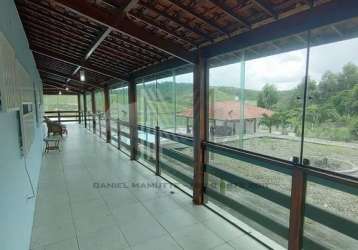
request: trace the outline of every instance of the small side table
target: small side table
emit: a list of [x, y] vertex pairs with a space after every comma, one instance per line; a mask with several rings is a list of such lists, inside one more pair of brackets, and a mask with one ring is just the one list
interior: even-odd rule
[[58, 150], [60, 153], [60, 140], [61, 140], [60, 136], [52, 136], [50, 137], [44, 138], [45, 146], [45, 153], [47, 153], [51, 150]]

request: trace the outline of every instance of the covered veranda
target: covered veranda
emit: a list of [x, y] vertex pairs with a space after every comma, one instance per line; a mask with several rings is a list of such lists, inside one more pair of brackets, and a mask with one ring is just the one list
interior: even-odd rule
[[[353, 0], [247, 0], [243, 1], [101, 0], [15, 0], [16, 6], [29, 43], [43, 87], [40, 100], [36, 103], [51, 121], [66, 126], [68, 133], [61, 141], [60, 152], [44, 153], [36, 197], [36, 206], [30, 250], [59, 249], [268, 249], [355, 249], [358, 244], [358, 179], [354, 153], [357, 149], [356, 125], [351, 117], [358, 117], [354, 110], [338, 122], [350, 124], [344, 132], [350, 138], [338, 142], [320, 138], [307, 140], [309, 104], [316, 96], [311, 94], [310, 65], [316, 47], [358, 38], [358, 2]], [[298, 78], [288, 71], [283, 86], [294, 76], [298, 79], [291, 93], [284, 87], [280, 94], [294, 96], [294, 101], [270, 104], [265, 100], [258, 104], [259, 90], [247, 91], [248, 77], [261, 73], [246, 74], [251, 61], [297, 51], [289, 60], [301, 62], [286, 67], [302, 67]], [[240, 101], [240, 112], [229, 110], [226, 115], [238, 114], [236, 138], [217, 138], [215, 133], [210, 134], [210, 106], [221, 101]], [[265, 131], [256, 131], [256, 121], [252, 134], [245, 133], [245, 105], [272, 111], [261, 126]], [[213, 69], [231, 64], [240, 65], [230, 74], [235, 75], [235, 89], [225, 89], [213, 82]], [[336, 150], [337, 157], [330, 159], [331, 151], [324, 149], [316, 156], [309, 155], [308, 142], [314, 145], [349, 148], [349, 163], [345, 165]], [[46, 110], [47, 103], [42, 100], [42, 94], [47, 98], [58, 98], [56, 108]], [[59, 97], [65, 105], [67, 98], [76, 98], [76, 108], [65, 108], [58, 104]], [[192, 125], [181, 119], [181, 113], [190, 108], [192, 113]], [[292, 105], [291, 113], [281, 111], [285, 105]], [[281, 115], [276, 121], [269, 119], [276, 114]], [[271, 128], [277, 126], [276, 134], [271, 132]], [[285, 152], [290, 147], [294, 147], [294, 152]], [[280, 73], [287, 72], [284, 65]]]
[[[204, 206], [195, 206], [191, 201], [191, 197], [175, 187], [165, 180], [155, 175], [139, 163], [130, 160], [126, 155], [107, 143], [102, 139], [88, 132], [84, 127], [74, 124], [68, 125], [70, 136], [64, 140], [60, 152], [51, 152], [45, 155], [39, 181], [38, 197], [32, 235], [31, 250], [55, 249], [72, 250], [82, 249], [86, 250], [115, 249], [257, 249], [269, 249], [265, 244], [255, 239], [258, 235], [245, 227], [246, 231], [241, 230]], [[261, 236], [261, 240], [266, 238]]]

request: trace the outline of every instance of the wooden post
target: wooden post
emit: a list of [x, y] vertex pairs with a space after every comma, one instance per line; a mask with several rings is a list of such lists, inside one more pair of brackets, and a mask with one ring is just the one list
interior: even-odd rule
[[137, 112], [136, 83], [134, 79], [131, 79], [128, 84], [128, 90], [129, 110], [129, 115], [130, 135], [130, 157], [131, 161], [136, 159], [137, 151], [137, 147], [138, 139], [137, 141], [138, 136], [137, 123]]
[[84, 118], [85, 128], [87, 128], [87, 102], [86, 91], [83, 95], [84, 105]]
[[199, 205], [203, 204], [204, 200], [204, 165], [207, 160], [207, 155], [203, 146], [203, 142], [207, 140], [208, 109], [207, 103], [208, 95], [208, 72], [207, 61], [199, 50], [197, 61], [194, 68], [194, 74], [193, 97], [194, 102], [193, 113], [193, 132], [194, 144], [193, 142], [194, 150], [194, 172], [193, 195], [193, 200], [194, 204]]
[[80, 125], [81, 123], [81, 108], [82, 110], [81, 103], [81, 95], [79, 94], [77, 95], [78, 99], [78, 121]]
[[95, 91], [92, 91], [91, 94], [92, 111], [92, 120], [93, 132], [95, 135], [96, 131], [96, 106], [95, 95]]
[[111, 142], [111, 123], [110, 106], [110, 95], [108, 86], [107, 85], [104, 89], [104, 91], [105, 113], [106, 131], [106, 142], [109, 143]]
[[159, 126], [156, 126], [155, 129], [155, 152], [156, 170], [156, 175], [160, 176], [161, 175], [160, 162], [160, 130]]
[[298, 168], [293, 169], [292, 179], [291, 196], [290, 223], [289, 221], [289, 235], [288, 250], [298, 250], [302, 249], [303, 228], [304, 218], [304, 211], [306, 192], [306, 176], [302, 169]]

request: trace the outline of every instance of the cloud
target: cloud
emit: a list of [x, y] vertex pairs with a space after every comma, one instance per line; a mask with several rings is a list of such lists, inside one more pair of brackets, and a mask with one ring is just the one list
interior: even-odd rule
[[[305, 75], [306, 59], [306, 49], [294, 51], [252, 60], [246, 62], [246, 79], [245, 88], [250, 89], [260, 90], [266, 83], [273, 84], [280, 90], [285, 90], [292, 89], [302, 82]], [[309, 74], [312, 79], [319, 81], [324, 73], [328, 70], [335, 72], [340, 72], [343, 66], [350, 62], [354, 63], [358, 65], [358, 57], [355, 55], [358, 50], [358, 38], [319, 46], [311, 48], [309, 67]], [[228, 65], [210, 69], [210, 86], [231, 86], [240, 87], [240, 75], [241, 63], [236, 63]]]

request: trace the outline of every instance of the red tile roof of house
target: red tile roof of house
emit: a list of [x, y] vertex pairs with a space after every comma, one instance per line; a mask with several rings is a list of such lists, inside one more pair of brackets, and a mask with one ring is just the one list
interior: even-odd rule
[[[223, 101], [219, 102], [215, 102], [213, 111], [211, 108], [211, 105], [209, 105], [209, 119], [224, 120], [240, 120], [240, 101]], [[244, 106], [244, 115], [245, 119], [249, 119], [260, 118], [265, 114], [269, 116], [273, 115], [273, 111], [263, 108], [252, 105], [246, 103]], [[181, 116], [193, 118], [193, 109], [191, 108], [186, 110], [178, 114]]]

